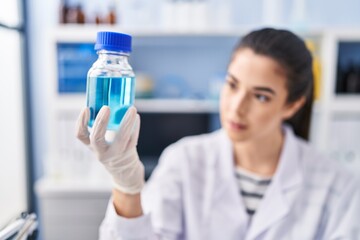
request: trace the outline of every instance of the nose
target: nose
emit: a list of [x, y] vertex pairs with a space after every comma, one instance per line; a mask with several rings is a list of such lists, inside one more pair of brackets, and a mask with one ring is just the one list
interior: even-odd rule
[[231, 109], [234, 113], [235, 112], [240, 115], [246, 114], [249, 108], [250, 103], [248, 98], [248, 94], [244, 91], [241, 91], [232, 98], [231, 103]]

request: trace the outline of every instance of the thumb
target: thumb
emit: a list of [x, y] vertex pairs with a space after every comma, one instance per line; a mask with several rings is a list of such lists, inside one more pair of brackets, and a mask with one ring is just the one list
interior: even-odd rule
[[130, 107], [127, 111], [123, 119], [122, 120], [117, 133], [113, 142], [112, 147], [117, 147], [118, 151], [122, 152], [126, 150], [128, 143], [130, 139], [136, 118], [137, 113], [136, 112], [136, 108], [134, 107]]

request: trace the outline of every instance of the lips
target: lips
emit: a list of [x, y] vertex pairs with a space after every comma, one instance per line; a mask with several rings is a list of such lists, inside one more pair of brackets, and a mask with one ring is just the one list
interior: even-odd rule
[[243, 130], [247, 129], [247, 125], [237, 122], [233, 121], [229, 120], [231, 121], [228, 121], [230, 128], [234, 130]]

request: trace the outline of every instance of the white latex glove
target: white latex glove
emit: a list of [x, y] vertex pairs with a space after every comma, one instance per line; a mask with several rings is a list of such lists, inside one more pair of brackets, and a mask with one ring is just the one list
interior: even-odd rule
[[77, 124], [77, 138], [90, 147], [92, 151], [96, 153], [98, 159], [112, 176], [114, 181], [115, 188], [124, 193], [135, 194], [140, 192], [144, 184], [144, 167], [139, 158], [136, 147], [138, 139], [140, 126], [140, 118], [135, 107], [130, 107], [127, 111], [118, 129], [112, 142], [106, 142], [105, 137], [106, 129], [110, 114], [110, 110], [108, 106], [103, 106], [96, 117], [91, 133], [89, 133], [87, 124], [88, 124], [90, 114], [88, 108], [85, 108], [80, 114]]

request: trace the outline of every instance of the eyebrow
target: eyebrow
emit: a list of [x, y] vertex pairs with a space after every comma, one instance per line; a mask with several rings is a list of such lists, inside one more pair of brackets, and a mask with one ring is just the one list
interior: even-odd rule
[[[268, 87], [254, 87], [255, 90], [260, 91], [264, 91], [269, 93], [273, 95], [276, 95], [275, 91], [272, 89]], [[240, 82], [235, 76], [230, 73], [228, 73], [228, 76], [233, 80], [237, 82]]]

